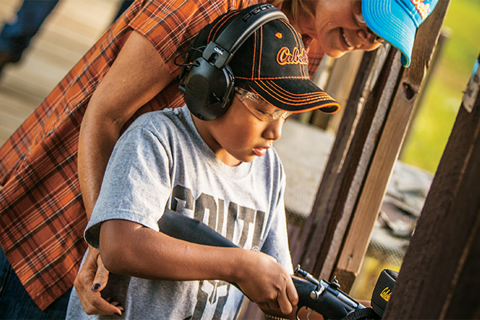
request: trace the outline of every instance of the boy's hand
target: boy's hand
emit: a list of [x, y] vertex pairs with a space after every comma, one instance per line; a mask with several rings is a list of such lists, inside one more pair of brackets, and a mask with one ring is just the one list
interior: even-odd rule
[[115, 302], [110, 303], [101, 296], [101, 292], [105, 287], [108, 281], [108, 276], [109, 272], [105, 269], [98, 250], [90, 246], [85, 261], [80, 270], [74, 282], [75, 289], [79, 297], [79, 299], [86, 314], [100, 314], [105, 315], [122, 314], [123, 308]]
[[274, 258], [266, 254], [259, 252], [245, 251], [245, 255], [241, 265], [238, 269], [240, 277], [236, 282], [249, 299], [256, 303], [261, 309], [268, 313], [269, 311], [275, 313], [280, 312], [285, 315], [291, 314], [298, 303], [298, 295], [290, 275], [284, 267], [277, 263]]

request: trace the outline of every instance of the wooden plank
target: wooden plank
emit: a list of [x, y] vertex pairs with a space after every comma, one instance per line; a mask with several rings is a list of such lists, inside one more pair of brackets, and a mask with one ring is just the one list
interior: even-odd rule
[[[397, 85], [397, 89], [392, 103], [388, 110], [388, 116], [383, 123], [380, 139], [375, 147], [376, 149], [357, 204], [342, 250], [337, 263], [337, 270], [351, 274], [354, 278], [360, 269], [366, 252], [373, 227], [380, 209], [389, 179], [403, 142], [411, 118], [414, 112], [414, 107], [434, 51], [448, 7], [450, 1], [443, 1], [437, 5], [433, 13], [418, 30], [416, 38], [416, 45], [412, 54], [412, 63], [410, 67], [405, 69]], [[354, 283], [343, 283], [348, 288]]]
[[346, 181], [347, 171], [349, 164], [352, 160], [351, 156], [347, 157], [360, 116], [360, 111], [363, 104], [359, 103], [366, 94], [370, 93], [365, 90], [372, 78], [372, 67], [377, 63], [377, 52], [365, 52], [349, 100], [345, 108], [345, 112], [320, 185], [312, 211], [307, 220], [301, 236], [296, 243], [292, 245], [292, 257], [294, 264], [300, 263], [304, 269], [318, 277], [327, 257], [329, 248], [341, 215], [334, 211], [340, 198], [347, 195], [340, 191], [344, 186], [348, 187], [352, 180]]
[[7, 1], [0, 1], [0, 24], [2, 25], [7, 21], [12, 18], [16, 11], [17, 11], [23, 0], [9, 0]]
[[[35, 48], [42, 49], [46, 51], [49, 46], [53, 46], [55, 49], [62, 48], [63, 52], [59, 52], [55, 50], [50, 51], [52, 55], [66, 58], [73, 61], [71, 62], [77, 62], [79, 57], [80, 57], [98, 40], [105, 30], [88, 29], [84, 30], [79, 29], [81, 25], [74, 29], [67, 28], [57, 24], [52, 26], [47, 26], [38, 36], [32, 43], [31, 48]], [[76, 57], [72, 58], [69, 57], [72, 53]], [[42, 47], [46, 45], [46, 49]], [[68, 55], [64, 55], [65, 51]]]
[[68, 69], [62, 68], [54, 64], [44, 62], [36, 57], [32, 57], [32, 58], [18, 66], [14, 65], [9, 67], [8, 73], [4, 75], [4, 86], [15, 90], [18, 92], [28, 92], [28, 94], [43, 100], [65, 75], [68, 71]]
[[[324, 260], [331, 257], [329, 249], [339, 250], [341, 242], [332, 246], [332, 239], [337, 231], [341, 229], [345, 230], [347, 226], [339, 227], [339, 219], [342, 215], [342, 209], [336, 204], [343, 203], [348, 194], [345, 190], [350, 187], [354, 176], [350, 170], [357, 168], [362, 154], [362, 146], [366, 138], [366, 134], [369, 130], [373, 115], [365, 118], [365, 115], [374, 113], [374, 107], [379, 104], [370, 103], [365, 107], [368, 111], [361, 111], [363, 107], [364, 97], [368, 96], [371, 90], [371, 85], [375, 72], [375, 65], [384, 66], [385, 56], [380, 52], [365, 52], [359, 68], [359, 73], [355, 80], [336, 139], [329, 158], [315, 201], [312, 212], [309, 216], [302, 231], [296, 239], [290, 238], [290, 248], [294, 265], [300, 263], [303, 269], [314, 273], [322, 268]], [[396, 53], [392, 51], [391, 55], [384, 67], [384, 73], [388, 74]], [[382, 91], [382, 82], [378, 83], [372, 102], [380, 99]], [[319, 274], [321, 278], [329, 278], [333, 267], [333, 262], [328, 261], [330, 270], [328, 275]], [[248, 316], [255, 315], [255, 307], [249, 306], [246, 312]], [[354, 130], [361, 126], [364, 130]], [[363, 121], [359, 120], [363, 114]], [[349, 215], [344, 212], [343, 217]], [[386, 52], [391, 51], [387, 48]]]
[[89, 35], [90, 34], [102, 34], [108, 28], [122, 1], [123, 0], [84, 0], [80, 1], [76, 0], [62, 0], [58, 7], [59, 11], [56, 21], [56, 24], [61, 27], [77, 30], [79, 34]]
[[32, 109], [25, 107], [25, 102], [17, 98], [18, 95], [14, 94], [12, 96], [11, 92], [6, 91], [5, 88], [0, 88], [0, 106], [2, 106], [0, 109], [0, 143], [3, 144], [7, 140], [17, 127], [19, 127], [24, 120], [29, 116], [32, 111]]
[[480, 284], [480, 274], [478, 273], [480, 250], [480, 189], [477, 184], [480, 179], [480, 98], [478, 94], [471, 114], [462, 103], [450, 137], [439, 165], [415, 232], [406, 253], [395, 288], [388, 305], [384, 319], [396, 319], [400, 317], [411, 319], [474, 319], [479, 317], [480, 313], [479, 307], [480, 295], [478, 288]]
[[[333, 232], [332, 242], [322, 272], [325, 276], [330, 274], [330, 278], [334, 273], [342, 285], [342, 290], [349, 291], [355, 279], [356, 274], [342, 268], [335, 268], [338, 259], [343, 251], [344, 240], [349, 236], [349, 231], [350, 220], [355, 219], [356, 209], [356, 205], [364, 190], [364, 183], [369, 174], [370, 164], [377, 151], [378, 141], [382, 133], [389, 107], [390, 102], [395, 92], [397, 82], [401, 72], [400, 59], [400, 53], [396, 50], [392, 49], [381, 73], [377, 83], [363, 111], [352, 142], [351, 157], [345, 178], [346, 181], [351, 180], [348, 189], [340, 190], [347, 195], [339, 199], [344, 199], [338, 202], [336, 212], [340, 217], [337, 227]], [[371, 232], [370, 228], [367, 232]]]
[[13, 114], [0, 111], [0, 128], [8, 130], [12, 132], [23, 122], [23, 119], [18, 118], [18, 117]]
[[[0, 130], [0, 144], [4, 143], [13, 132], [50, 92], [104, 32], [108, 27], [122, 0], [61, 0], [52, 13], [45, 21], [40, 30], [25, 53], [22, 61], [18, 64], [5, 66], [0, 85], [0, 115], [1, 119]], [[0, 24], [12, 18], [22, 3], [22, 0], [0, 1]]]
[[46, 21], [42, 31], [49, 33], [52, 32], [65, 39], [70, 39], [77, 42], [83, 43], [89, 47], [107, 30], [111, 20], [109, 19], [110, 15], [105, 14], [105, 17], [99, 17], [93, 26], [72, 18], [72, 16], [79, 14], [77, 13], [69, 13], [68, 11], [63, 15], [54, 15], [50, 21]]
[[353, 51], [340, 58], [336, 59], [333, 66], [326, 86], [321, 86], [328, 93], [337, 100], [341, 107], [341, 109], [336, 114], [330, 115], [318, 110], [313, 111], [312, 118], [309, 122], [334, 134], [336, 134], [343, 114], [351, 91], [354, 83], [363, 54], [361, 51]]
[[388, 143], [388, 139], [393, 139], [402, 134], [402, 128], [407, 127], [409, 111], [406, 107], [403, 112], [393, 112], [387, 107], [396, 91], [397, 80], [401, 70], [399, 61], [400, 55], [398, 54], [392, 67], [393, 71], [385, 83], [383, 97], [379, 102], [379, 108], [374, 116], [375, 120], [371, 125], [369, 135], [365, 144], [363, 152], [369, 159], [368, 163], [364, 162], [360, 165], [369, 167], [362, 169], [367, 174], [363, 177], [364, 183], [360, 175], [358, 181], [362, 190], [358, 193], [353, 194], [349, 206], [355, 206], [351, 225], [346, 236], [345, 243], [340, 254], [336, 272], [344, 271], [356, 274], [363, 259], [378, 211], [382, 201], [399, 147], [399, 143]]
[[[375, 87], [374, 92], [370, 95], [360, 118], [356, 110], [359, 99], [362, 95], [355, 93], [357, 97], [345, 114], [348, 118], [348, 112], [354, 113], [353, 118], [343, 119], [335, 145], [321, 184], [312, 214], [306, 224], [303, 236], [298, 247], [304, 246], [304, 250], [294, 255], [294, 262], [300, 262], [305, 269], [322, 278], [331, 278], [334, 269], [336, 274], [341, 273], [345, 281], [341, 282], [344, 290], [349, 291], [360, 265], [367, 247], [369, 239], [393, 165], [401, 145], [410, 114], [417, 96], [418, 89], [424, 77], [446, 10], [438, 9], [440, 18], [431, 17], [419, 30], [412, 60], [415, 61], [405, 74], [400, 71], [400, 60], [398, 54], [394, 64], [391, 53]], [[353, 213], [363, 215], [362, 220], [357, 217], [353, 225], [350, 219]], [[359, 228], [358, 221], [367, 221], [366, 229]], [[384, 152], [390, 153], [385, 157], [380, 156]], [[402, 104], [406, 104], [406, 110], [402, 110]], [[397, 101], [392, 104], [393, 94]], [[334, 268], [338, 260], [339, 268]], [[386, 116], [393, 110], [391, 117]], [[391, 144], [388, 140], [395, 137]], [[353, 130], [353, 134], [344, 129]], [[344, 243], [346, 250], [341, 249]]]
[[[480, 270], [480, 262], [479, 255], [480, 241], [479, 222], [480, 212], [477, 212], [477, 218], [462, 255], [466, 255], [464, 263], [459, 265], [457, 269], [458, 277], [455, 273], [454, 284], [454, 288], [450, 291], [440, 317], [442, 319], [476, 319], [480, 318], [480, 297], [478, 288], [480, 287], [480, 277], [478, 277], [478, 270]], [[478, 182], [478, 173], [476, 176]], [[479, 167], [477, 163], [477, 168]]]
[[4, 106], [0, 110], [0, 115], [7, 115], [16, 121], [22, 122], [31, 114], [32, 110], [24, 106], [23, 102], [19, 101], [15, 98], [9, 97], [2, 94], [0, 97], [0, 105]]

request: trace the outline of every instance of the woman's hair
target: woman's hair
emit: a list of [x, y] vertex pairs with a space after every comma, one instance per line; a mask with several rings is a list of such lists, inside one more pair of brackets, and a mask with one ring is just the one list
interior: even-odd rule
[[[290, 13], [293, 18], [293, 23], [298, 26], [299, 22], [299, 8], [301, 7], [302, 9], [313, 17], [314, 17], [314, 12], [311, 7], [310, 7], [306, 4], [308, 0], [276, 0], [272, 3], [275, 7], [282, 3], [282, 9], [285, 9], [285, 11]], [[309, 1], [312, 2], [314, 1]]]

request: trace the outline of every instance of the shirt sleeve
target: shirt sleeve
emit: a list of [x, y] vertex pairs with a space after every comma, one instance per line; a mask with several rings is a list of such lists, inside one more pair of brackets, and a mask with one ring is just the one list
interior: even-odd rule
[[101, 190], [85, 232], [85, 240], [92, 246], [98, 248], [101, 223], [108, 220], [118, 219], [132, 221], [158, 231], [158, 221], [162, 216], [171, 192], [170, 166], [171, 156], [152, 132], [138, 125], [124, 133], [117, 143], [108, 164], [102, 185]]

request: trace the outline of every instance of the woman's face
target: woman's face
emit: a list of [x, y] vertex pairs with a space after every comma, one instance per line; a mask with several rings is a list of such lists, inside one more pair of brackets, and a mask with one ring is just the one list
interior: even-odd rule
[[300, 16], [298, 20], [300, 25], [296, 26], [300, 33], [309, 36], [318, 41], [320, 50], [329, 56], [337, 58], [348, 52], [356, 50], [364, 50], [369, 51], [377, 48], [382, 44], [376, 40], [377, 36], [370, 31], [364, 22], [361, 13], [361, 0], [322, 0], [312, 1], [308, 0], [304, 3], [310, 7], [314, 14], [314, 19], [306, 12], [300, 9]]

